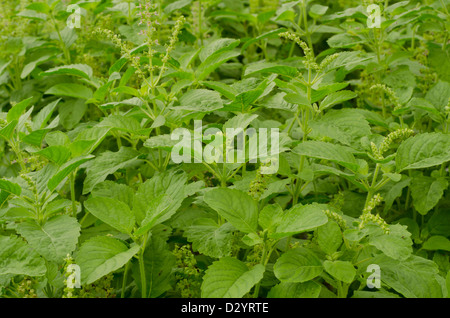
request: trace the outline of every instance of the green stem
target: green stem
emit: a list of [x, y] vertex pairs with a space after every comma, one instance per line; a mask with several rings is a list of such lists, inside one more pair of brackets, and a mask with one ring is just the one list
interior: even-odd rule
[[73, 172], [72, 172], [69, 178], [70, 184], [71, 197], [72, 205], [72, 216], [75, 217], [76, 217], [77, 212], [75, 196], [75, 178], [76, 170]]
[[130, 265], [130, 262], [127, 262], [124, 269], [124, 274], [122, 284], [121, 294], [121, 298], [125, 298], [125, 291], [128, 274], [128, 270]]

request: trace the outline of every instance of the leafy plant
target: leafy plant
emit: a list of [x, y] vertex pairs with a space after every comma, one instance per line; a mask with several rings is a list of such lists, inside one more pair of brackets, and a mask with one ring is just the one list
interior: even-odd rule
[[[384, 1], [180, 0], [36, 1], [1, 1], [0, 66], [0, 297], [9, 298], [319, 298], [414, 298], [447, 298], [450, 291], [450, 201], [448, 165], [450, 157], [449, 1]], [[228, 156], [231, 149], [241, 142], [233, 131], [256, 132], [241, 139], [245, 150]], [[374, 18], [369, 6], [379, 9], [379, 26], [368, 22]], [[272, 150], [256, 160], [254, 153], [265, 149]], [[274, 162], [278, 170], [266, 173]], [[267, 142], [268, 131], [277, 131]]]

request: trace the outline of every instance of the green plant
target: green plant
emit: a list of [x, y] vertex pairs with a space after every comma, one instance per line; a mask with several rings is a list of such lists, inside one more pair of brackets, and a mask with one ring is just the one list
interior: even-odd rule
[[[450, 291], [450, 200], [448, 164], [450, 160], [450, 50], [448, 34], [450, 17], [448, 1], [309, 1], [114, 0], [108, 1], [0, 1], [1, 20], [0, 40], [0, 298], [196, 298], [203, 297], [248, 298], [364, 298], [369, 297], [446, 298]], [[368, 5], [378, 5], [381, 21], [379, 27], [370, 27]], [[371, 268], [379, 268], [382, 274], [375, 289], [371, 284]], [[80, 21], [79, 28], [66, 23], [75, 14]], [[239, 144], [245, 150], [228, 155]], [[76, 5], [80, 11], [68, 11], [68, 5]], [[236, 131], [248, 133], [241, 141]], [[80, 286], [70, 284], [72, 279], [79, 279]], [[273, 163], [279, 169], [267, 173]]]

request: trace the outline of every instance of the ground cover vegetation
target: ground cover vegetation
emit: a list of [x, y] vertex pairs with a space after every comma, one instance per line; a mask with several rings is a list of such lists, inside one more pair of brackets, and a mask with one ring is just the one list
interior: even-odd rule
[[[448, 163], [450, 159], [450, 1], [387, 1], [175, 0], [46, 0], [0, 0], [0, 298], [42, 297], [57, 298], [195, 298], [199, 297], [290, 298], [448, 297], [450, 290], [450, 200]], [[277, 129], [276, 172], [264, 173], [268, 160], [253, 160], [246, 150], [243, 163], [214, 160], [178, 162], [173, 159], [179, 140], [172, 139], [174, 131], [181, 128], [200, 138], [191, 141], [204, 148], [228, 134], [226, 128], [254, 129], [260, 136], [265, 129]], [[225, 152], [234, 144], [218, 142]], [[193, 125], [200, 120], [200, 130]]]

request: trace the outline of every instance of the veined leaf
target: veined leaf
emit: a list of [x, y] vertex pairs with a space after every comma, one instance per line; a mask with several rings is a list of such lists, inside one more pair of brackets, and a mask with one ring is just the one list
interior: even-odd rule
[[410, 187], [414, 206], [420, 214], [425, 215], [432, 209], [433, 209], [442, 197], [444, 193], [444, 191], [448, 189], [448, 182], [445, 177], [438, 178], [436, 179], [431, 177], [423, 176], [418, 176], [413, 178]]
[[53, 68], [48, 70], [44, 72], [42, 72], [42, 75], [56, 75], [54, 74], [61, 75], [59, 74], [67, 75], [71, 75], [78, 76], [84, 78], [88, 80], [92, 78], [93, 73], [92, 69], [89, 65], [83, 64], [73, 64], [71, 65], [65, 65]]
[[59, 146], [50, 146], [39, 151], [36, 153], [44, 157], [57, 164], [57, 165], [61, 165], [65, 163], [70, 157], [71, 156], [71, 152], [69, 148], [64, 146], [61, 146], [57, 145]]
[[320, 104], [320, 110], [323, 111], [333, 106], [354, 98], [358, 95], [352, 91], [346, 90], [336, 92], [332, 93], [326, 97], [325, 98]]
[[290, 210], [286, 211], [280, 223], [276, 229], [275, 233], [272, 234], [271, 237], [278, 238], [289, 236], [308, 231], [312, 230], [327, 223], [328, 222], [328, 218], [324, 212], [328, 207], [324, 205], [313, 203], [315, 204], [305, 205], [298, 204], [291, 208]]
[[[148, 243], [144, 252], [143, 261], [145, 272], [147, 286], [146, 294], [148, 298], [155, 298], [161, 296], [163, 293], [172, 288], [171, 284], [174, 274], [173, 269], [176, 265], [176, 259], [172, 252], [169, 250], [166, 242], [156, 235], [152, 235], [149, 243]], [[138, 288], [142, 293], [141, 278], [140, 273], [139, 262], [134, 262], [133, 265], [132, 271], [134, 279]]]
[[20, 238], [16, 236], [0, 236], [0, 275], [6, 275], [10, 274], [15, 275], [41, 276], [45, 274], [47, 270], [46, 268], [44, 259], [32, 248]]
[[318, 276], [322, 273], [323, 269], [321, 262], [311, 250], [304, 248], [295, 248], [284, 253], [277, 261], [274, 266], [274, 271], [275, 275], [281, 282], [298, 283], [306, 282]]
[[345, 261], [338, 261], [340, 260], [333, 261], [325, 260], [323, 264], [325, 270], [332, 276], [339, 280], [344, 282], [348, 284], [352, 283], [356, 275], [356, 270], [352, 264], [351, 262]]
[[439, 165], [450, 160], [450, 135], [441, 133], [423, 133], [410, 138], [405, 141], [399, 146], [396, 157], [396, 166], [398, 172], [411, 169], [421, 169]]
[[107, 176], [115, 172], [120, 169], [136, 162], [137, 158], [140, 154], [136, 150], [129, 148], [123, 147], [117, 152], [105, 151], [95, 159], [91, 163], [87, 168], [87, 176], [84, 182], [83, 187], [83, 194], [87, 194], [92, 190], [95, 185], [105, 180]]
[[57, 84], [52, 87], [45, 92], [45, 94], [49, 94], [59, 96], [66, 96], [76, 98], [84, 99], [88, 100], [88, 99], [92, 98], [93, 94], [92, 90], [85, 86], [79, 84], [71, 83], [64, 83], [60, 84]]
[[210, 265], [203, 278], [201, 297], [204, 298], [241, 298], [250, 291], [252, 287], [258, 283], [263, 277], [265, 269], [263, 265], [259, 264], [251, 269], [248, 268], [246, 264], [235, 258], [229, 257], [225, 257]]
[[349, 151], [348, 148], [335, 144], [318, 141], [307, 141], [301, 143], [292, 150], [295, 153], [306, 156], [319, 159], [323, 159], [335, 162], [355, 172], [358, 168], [358, 164], [352, 152]]
[[321, 290], [321, 285], [313, 281], [308, 281], [303, 283], [296, 283], [282, 282], [274, 286], [269, 292], [267, 296], [269, 298], [318, 298]]
[[17, 232], [27, 240], [28, 244], [47, 260], [60, 264], [64, 262], [65, 255], [72, 253], [75, 249], [78, 242], [78, 238], [80, 234], [80, 225], [75, 218], [64, 215], [59, 215], [47, 220], [42, 226], [33, 220], [22, 222], [17, 225]]
[[62, 166], [60, 168], [56, 174], [48, 181], [48, 187], [50, 191], [53, 191], [69, 174], [82, 164], [95, 157], [92, 155], [85, 155], [87, 156], [83, 156], [77, 157], [67, 162]]
[[205, 193], [204, 198], [205, 202], [212, 208], [239, 230], [246, 233], [256, 232], [258, 224], [258, 208], [256, 202], [247, 194], [239, 190], [226, 188], [216, 188]]
[[81, 281], [82, 285], [92, 283], [104, 276], [122, 267], [139, 251], [140, 247], [134, 244], [129, 248], [122, 242], [114, 238], [106, 236], [99, 236], [92, 238], [81, 245], [80, 249], [75, 259], [81, 270]]
[[214, 258], [219, 258], [227, 256], [230, 256], [233, 240], [233, 232], [235, 229], [230, 223], [226, 223], [220, 226], [212, 219], [208, 218], [201, 218], [196, 220], [188, 227], [184, 233], [189, 241], [192, 242], [193, 250]]
[[84, 204], [86, 208], [92, 215], [123, 233], [131, 234], [132, 231], [135, 225], [135, 219], [134, 215], [127, 204], [123, 202], [113, 198], [101, 197], [90, 197]]

